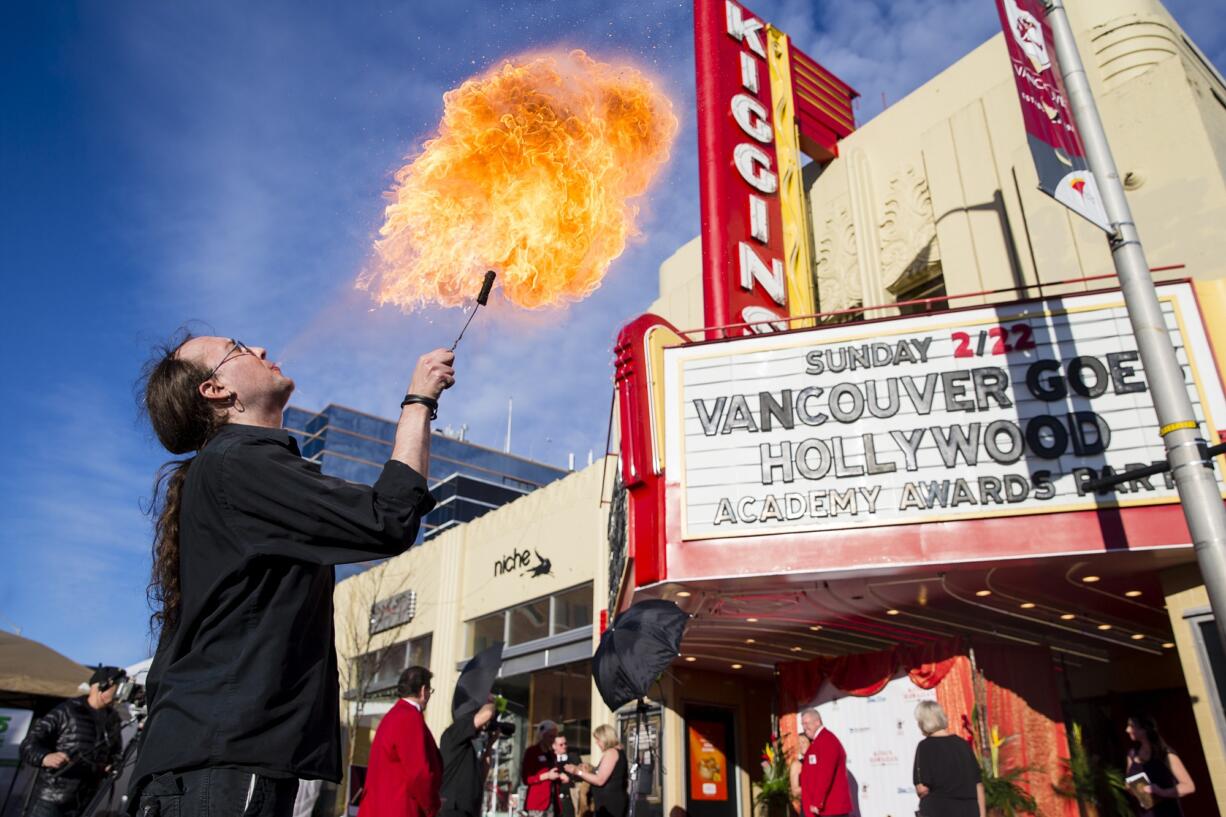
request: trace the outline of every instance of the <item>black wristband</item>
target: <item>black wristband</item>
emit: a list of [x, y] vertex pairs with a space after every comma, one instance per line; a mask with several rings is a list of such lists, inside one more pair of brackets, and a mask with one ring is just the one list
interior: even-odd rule
[[407, 394], [401, 404], [402, 409], [407, 406], [413, 404], [420, 404], [426, 406], [430, 411], [430, 420], [437, 419], [438, 403], [436, 399], [427, 396], [414, 394]]

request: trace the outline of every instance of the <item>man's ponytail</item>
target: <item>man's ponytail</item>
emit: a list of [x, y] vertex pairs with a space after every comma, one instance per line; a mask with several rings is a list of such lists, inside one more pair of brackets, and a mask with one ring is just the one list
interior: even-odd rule
[[[172, 455], [198, 452], [224, 422], [224, 414], [210, 404], [199, 391], [199, 387], [208, 377], [208, 370], [196, 363], [178, 356], [179, 350], [193, 336], [185, 334], [178, 342], [162, 346], [146, 367], [143, 382], [142, 407], [159, 441]], [[152, 611], [150, 626], [155, 633], [173, 630], [178, 624], [181, 602], [180, 567], [180, 519], [183, 490], [194, 456], [164, 463], [155, 480], [153, 501], [149, 510], [154, 522], [151, 578], [146, 592]]]

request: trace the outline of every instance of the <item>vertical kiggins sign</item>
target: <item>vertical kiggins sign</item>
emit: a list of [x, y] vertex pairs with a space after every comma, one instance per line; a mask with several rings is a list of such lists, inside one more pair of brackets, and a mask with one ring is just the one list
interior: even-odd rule
[[[851, 106], [855, 91], [795, 47], [784, 33], [770, 26], [734, 0], [695, 0], [695, 44], [703, 256], [704, 326], [726, 328], [709, 336], [740, 336], [789, 328], [788, 316], [812, 315], [817, 310], [809, 255], [810, 219], [800, 175], [801, 152], [822, 163], [837, 157], [837, 142], [855, 129]], [[793, 322], [791, 328], [812, 324]]]
[[704, 271], [705, 322], [708, 327], [760, 321], [779, 321], [789, 314], [783, 256], [782, 227], [767, 52], [767, 33], [763, 22], [733, 0], [695, 0], [695, 35], [700, 177]]

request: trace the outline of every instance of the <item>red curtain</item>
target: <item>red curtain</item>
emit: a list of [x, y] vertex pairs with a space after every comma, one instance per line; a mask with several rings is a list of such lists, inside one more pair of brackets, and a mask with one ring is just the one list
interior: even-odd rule
[[793, 758], [797, 750], [797, 711], [815, 698], [824, 681], [829, 679], [835, 687], [851, 695], [865, 697], [879, 693], [900, 671], [906, 673], [917, 686], [926, 689], [937, 687], [956, 662], [961, 647], [958, 639], [943, 639], [920, 647], [899, 647], [874, 653], [819, 658], [804, 662], [788, 662], [777, 665], [782, 711], [780, 718], [780, 734], [789, 758]]
[[877, 694], [900, 670], [908, 674], [914, 684], [925, 689], [935, 688], [950, 670], [961, 650], [959, 639], [943, 639], [920, 646], [901, 646], [880, 652], [833, 657], [823, 657], [804, 662], [788, 662], [777, 666], [784, 712], [793, 711], [816, 696], [823, 682], [828, 679], [839, 689], [851, 695], [863, 697]]

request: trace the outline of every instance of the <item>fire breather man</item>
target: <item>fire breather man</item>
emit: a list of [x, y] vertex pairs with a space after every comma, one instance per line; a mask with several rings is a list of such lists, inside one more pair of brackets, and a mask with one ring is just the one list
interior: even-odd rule
[[430, 427], [441, 393], [455, 383], [454, 354], [442, 349], [419, 358], [402, 405], [391, 455], [373, 488], [325, 476], [317, 465], [302, 458], [294, 439], [282, 427], [282, 414], [295, 385], [261, 348], [223, 337], [190, 337], [164, 347], [145, 369], [144, 407], [159, 441], [174, 455], [192, 455], [165, 465], [158, 478], [151, 594], [160, 640], [146, 684], [151, 706], [129, 798], [141, 816], [239, 814], [249, 817], [289, 817], [300, 778], [340, 781], [339, 695], [333, 625], [333, 565], [394, 556], [413, 544], [422, 518], [435, 504], [427, 489]]

